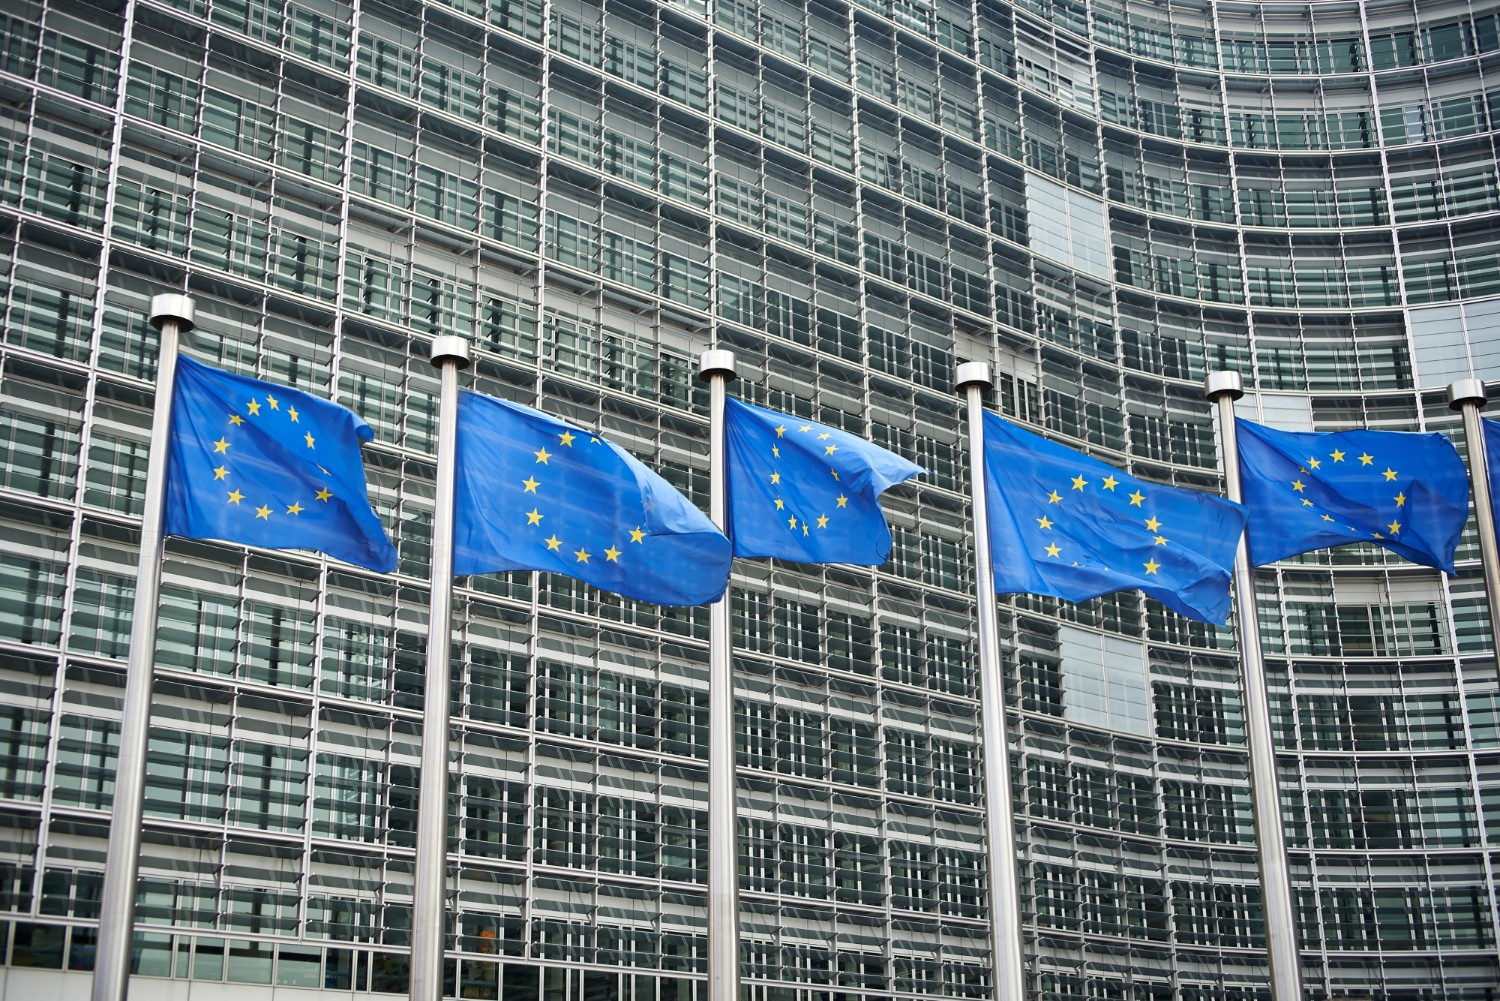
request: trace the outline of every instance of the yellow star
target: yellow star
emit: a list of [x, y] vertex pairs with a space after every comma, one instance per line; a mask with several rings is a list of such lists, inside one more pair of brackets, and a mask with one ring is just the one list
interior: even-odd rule
[[1129, 496], [1131, 506], [1140, 506], [1144, 498], [1143, 494], [1137, 490], [1130, 495]]
[[1372, 534], [1375, 539], [1384, 539], [1384, 534], [1376, 532]]
[[559, 434], [560, 442], [563, 445], [571, 447], [576, 436], [570, 432], [566, 431]]
[[263, 506], [256, 509], [256, 517], [259, 519], [269, 520], [271, 509], [267, 506]]
[[228, 419], [233, 426], [239, 426], [243, 424], [243, 418], [236, 414], [231, 414]]
[[1367, 453], [1359, 456], [1362, 465], [1371, 465], [1373, 461], [1373, 457]]
[[330, 498], [332, 496], [330, 491], [325, 486], [315, 494], [317, 499], [326, 503]]
[[589, 563], [590, 554], [584, 549], [581, 549], [574, 552], [577, 562], [582, 563]]
[[774, 502], [775, 506], [777, 510], [784, 510], [784, 503], [782, 499], [778, 498]]
[[780, 454], [779, 450], [779, 446], [772, 446], [773, 457], [779, 458]]
[[1149, 560], [1144, 565], [1145, 572], [1149, 575], [1155, 575], [1161, 565], [1153, 560]]
[[248, 412], [253, 416], [258, 415], [260, 409], [260, 405], [258, 401], [252, 399], [247, 405]]
[[820, 528], [826, 528], [829, 521], [828, 517], [825, 515], [820, 515], [817, 521], [817, 526]]
[[1392, 481], [1396, 479], [1398, 475], [1397, 472], [1387, 467], [1383, 474], [1386, 481]]
[[1169, 540], [1161, 535], [1157, 535], [1155, 538], [1155, 545], [1163, 545], [1167, 544]]
[[1056, 504], [1061, 502], [1061, 496], [1054, 490], [1048, 493], [1048, 499], [1050, 504]]
[[781, 474], [778, 472], [772, 472], [770, 479], [771, 484], [779, 484], [781, 481]]
[[811, 430], [811, 425], [803, 425], [798, 428], [799, 433], [805, 433]]
[[523, 481], [524, 492], [536, 493], [536, 489], [539, 485], [539, 482], [532, 477], [529, 477]]
[[808, 524], [804, 521], [802, 528], [802, 534], [806, 537], [809, 533], [809, 528]]
[[1146, 520], [1145, 524], [1148, 529], [1149, 530], [1154, 533], [1158, 530], [1161, 524], [1154, 516]]
[[788, 519], [790, 529], [795, 529], [797, 526], [797, 522], [795, 516]]
[[229, 444], [226, 439], [221, 438], [220, 440], [214, 443], [214, 449], [215, 453], [226, 453], [229, 446]]
[[287, 513], [295, 516], [300, 514], [303, 509], [300, 503], [295, 502], [287, 508]]
[[535, 508], [526, 514], [529, 526], [534, 525], [539, 525], [544, 516]]
[[1401, 526], [1398, 520], [1392, 520], [1394, 521], [1387, 526], [1389, 532], [1394, 535], [1399, 534]]
[[227, 502], [239, 505], [243, 498], [243, 494], [236, 489], [228, 494], [228, 498]]
[[215, 474], [215, 480], [222, 480], [230, 471], [225, 467], [220, 466], [215, 468], [214, 472]]
[[1037, 519], [1041, 529], [1048, 530], [1051, 528], [1053, 523], [1044, 515], [1041, 518]]
[[1334, 520], [1331, 516], [1327, 514], [1322, 514], [1321, 519], [1327, 522], [1331, 522]]
[[1114, 491], [1119, 481], [1111, 475], [1108, 475], [1102, 482], [1103, 488], [1112, 491]]
[[1398, 507], [1404, 506], [1406, 499], [1404, 492], [1400, 492], [1394, 499]]
[[838, 482], [840, 478], [837, 470], [830, 467], [830, 472], [833, 477]]
[[830, 445], [825, 448], [825, 455], [831, 455], [837, 450], [838, 446], [834, 445]]
[[1329, 454], [1335, 463], [1344, 462], [1345, 453], [1339, 450], [1336, 450]]
[[315, 447], [315, 438], [309, 433], [304, 436], [306, 441], [307, 447], [311, 449]]
[[289, 407], [288, 414], [291, 422], [295, 423], [299, 421], [299, 412], [293, 407]]
[[279, 409], [279, 402], [275, 397], [268, 394], [267, 401], [271, 409], [275, 410]]
[[831, 436], [829, 433], [825, 432], [817, 436], [817, 440], [828, 440]]
[[778, 438], [782, 438], [787, 430], [786, 426], [783, 424], [775, 429]]
[[837, 507], [842, 508], [846, 507], [848, 498], [844, 495], [840, 495], [837, 499]]
[[1046, 551], [1049, 557], [1057, 558], [1060, 553], [1060, 548], [1055, 544], [1050, 544], [1046, 547]]
[[1305, 491], [1305, 484], [1299, 480], [1295, 480], [1291, 483], [1296, 492], [1301, 493]]
[[1304, 498], [1301, 502], [1303, 506], [1312, 507], [1313, 505], [1312, 501]]
[[605, 550], [607, 561], [614, 562], [618, 562], [618, 558], [621, 554], [621, 551], [612, 546]]
[[1320, 468], [1321, 461], [1311, 456], [1307, 461], [1309, 467], [1314, 470]]
[[631, 541], [633, 543], [643, 544], [645, 534], [643, 530], [638, 527], [630, 531]]
[[544, 447], [534, 453], [537, 463], [548, 464], [551, 454], [546, 451]]
[[546, 540], [545, 541], [548, 551], [557, 551], [561, 545], [561, 541], [554, 535]]
[[1087, 484], [1083, 477], [1079, 475], [1072, 480], [1073, 490], [1083, 491]]

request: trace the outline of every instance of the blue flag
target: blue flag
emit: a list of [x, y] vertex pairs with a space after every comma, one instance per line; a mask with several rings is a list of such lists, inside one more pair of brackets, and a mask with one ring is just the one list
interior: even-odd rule
[[879, 565], [889, 557], [893, 540], [877, 499], [886, 488], [924, 471], [920, 467], [858, 436], [730, 399], [726, 401], [725, 431], [730, 533], [736, 557], [775, 557], [799, 562]]
[[180, 355], [177, 365], [170, 431], [164, 533], [181, 537], [215, 539], [276, 549], [308, 548], [374, 571], [389, 572], [396, 568], [397, 556], [370, 504], [359, 447], [374, 436], [366, 423], [346, 408], [298, 390], [222, 371]]
[[1257, 566], [1316, 549], [1358, 542], [1371, 542], [1422, 565], [1454, 573], [1453, 556], [1469, 510], [1466, 468], [1452, 443], [1443, 435], [1363, 430], [1336, 432], [1288, 432], [1237, 419], [1243, 498], [1249, 514], [1248, 546], [1251, 563]]
[[1496, 525], [1500, 525], [1500, 421], [1482, 419], [1481, 424], [1484, 441], [1487, 469], [1488, 468], [1491, 505]]
[[454, 574], [463, 575], [514, 570], [539, 570], [561, 573], [630, 598], [663, 605], [701, 605], [719, 598], [727, 588], [731, 557], [729, 543], [711, 521], [670, 484], [610, 441], [529, 408], [476, 393], [463, 392], [458, 403]]
[[1230, 612], [1230, 576], [1246, 513], [1236, 503], [1195, 491], [1145, 482], [1100, 461], [1016, 427], [997, 415], [984, 413], [984, 460], [989, 526], [996, 593], [1039, 593], [1077, 602], [1125, 589], [1138, 589], [1185, 616], [1221, 626]]

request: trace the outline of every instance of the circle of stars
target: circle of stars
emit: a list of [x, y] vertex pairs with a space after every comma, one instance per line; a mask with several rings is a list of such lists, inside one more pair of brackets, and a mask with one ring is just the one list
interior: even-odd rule
[[[266, 393], [264, 399], [252, 397], [244, 406], [243, 413], [230, 413], [227, 417], [229, 429], [222, 434], [219, 440], [212, 443], [214, 455], [220, 456], [219, 463], [213, 470], [215, 482], [227, 481], [232, 474], [230, 451], [233, 446], [230, 435], [245, 425], [247, 418], [260, 423], [269, 418], [273, 412], [286, 416], [286, 425], [300, 424], [301, 413], [290, 403], [283, 409], [281, 400], [271, 393]], [[271, 503], [263, 502], [248, 509], [254, 511], [255, 519], [269, 522], [277, 512]], [[246, 496], [238, 487], [226, 491], [226, 503], [243, 509]], [[279, 516], [299, 517], [308, 508], [295, 498]], [[325, 505], [335, 496], [325, 483], [314, 495], [312, 499]], [[317, 440], [309, 431], [301, 436], [307, 450], [315, 450]], [[326, 476], [330, 474], [323, 466], [316, 466]]]

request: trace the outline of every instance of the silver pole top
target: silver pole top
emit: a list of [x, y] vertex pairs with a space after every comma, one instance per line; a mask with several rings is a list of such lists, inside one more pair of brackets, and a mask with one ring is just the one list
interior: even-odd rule
[[457, 335], [441, 335], [434, 338], [431, 348], [430, 359], [433, 365], [439, 367], [450, 361], [455, 363], [458, 370], [469, 367], [472, 355], [471, 345], [468, 339]]
[[1240, 373], [1232, 371], [1216, 371], [1208, 374], [1205, 379], [1205, 397], [1211, 401], [1215, 401], [1221, 396], [1227, 395], [1233, 400], [1238, 400], [1244, 396], [1243, 382]]
[[1486, 401], [1485, 383], [1479, 379], [1470, 378], [1456, 381], [1450, 384], [1448, 388], [1448, 397], [1450, 408], [1459, 409], [1470, 403], [1475, 403], [1479, 407], [1483, 407]]
[[160, 330], [165, 322], [175, 320], [179, 331], [184, 333], [194, 328], [195, 302], [189, 295], [175, 293], [155, 295], [151, 300], [149, 320], [155, 329]]
[[990, 389], [993, 385], [989, 364], [985, 362], [964, 362], [957, 365], [955, 386], [957, 390], [963, 391], [972, 385], [984, 390]]
[[735, 356], [733, 351], [725, 349], [711, 349], [703, 352], [700, 356], [700, 364], [699, 375], [701, 379], [708, 380], [720, 375], [724, 376], [727, 380], [732, 380], [736, 377], [735, 364]]

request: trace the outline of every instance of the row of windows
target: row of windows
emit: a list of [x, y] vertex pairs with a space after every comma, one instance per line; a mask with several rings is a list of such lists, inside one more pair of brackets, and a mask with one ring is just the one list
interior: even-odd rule
[[[1200, 11], [1151, 12], [1105, 3], [1093, 8], [1092, 25], [1061, 18], [1060, 24], [1103, 45], [1161, 62], [1236, 73], [1279, 75], [1323, 75], [1385, 70], [1448, 61], [1500, 49], [1500, 23], [1493, 12], [1473, 14], [1458, 10], [1398, 9], [1403, 21], [1423, 20], [1396, 30], [1374, 23], [1367, 32], [1345, 11], [1274, 10], [1268, 18], [1256, 18], [1228, 5], [1215, 9], [1219, 38]], [[1044, 4], [1028, 0], [1021, 6], [1040, 11]]]
[[[136, 937], [131, 963], [132, 975], [197, 981], [395, 994], [409, 991], [410, 961], [409, 954], [262, 942], [214, 937], [144, 933]], [[448, 960], [444, 970], [444, 996], [513, 1001], [545, 997], [616, 1001], [698, 1001], [706, 995], [705, 981], [659, 975], [587, 972], [468, 957], [460, 961]], [[91, 928], [18, 921], [13, 927], [9, 967], [86, 971], [94, 968], [97, 931]], [[598, 928], [588, 962], [617, 968], [642, 966], [642, 935], [632, 928]], [[571, 930], [557, 922], [537, 921], [533, 952], [540, 958], [574, 959]], [[701, 936], [661, 935], [658, 957], [663, 969], [694, 969], [694, 952], [701, 952]], [[476, 953], [495, 953], [502, 944], [491, 928], [465, 947]], [[0, 921], [0, 955], [11, 926]]]

